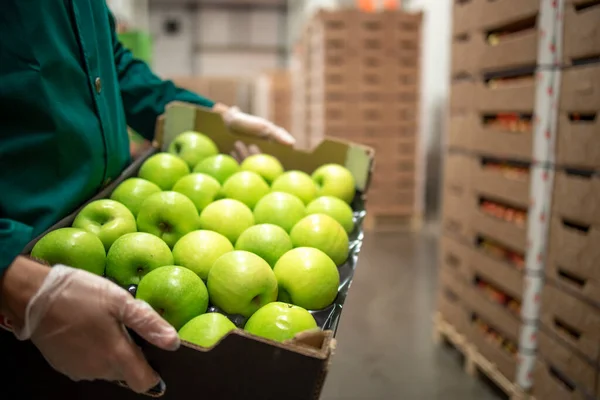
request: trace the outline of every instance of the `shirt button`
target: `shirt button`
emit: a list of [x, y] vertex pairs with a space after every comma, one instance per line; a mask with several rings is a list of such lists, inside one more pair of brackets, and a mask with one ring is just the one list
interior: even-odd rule
[[98, 76], [95, 80], [95, 88], [97, 93], [100, 94], [102, 89], [102, 83], [100, 78]]

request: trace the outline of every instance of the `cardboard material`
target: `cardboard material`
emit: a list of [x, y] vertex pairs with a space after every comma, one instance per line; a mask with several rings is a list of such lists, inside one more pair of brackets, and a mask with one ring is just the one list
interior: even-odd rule
[[439, 287], [437, 300], [438, 310], [444, 318], [444, 320], [451, 324], [459, 333], [466, 335], [469, 328], [469, 315], [459, 297], [459, 293], [455, 292], [441, 281]]
[[480, 27], [488, 29], [496, 29], [512, 23], [534, 17], [539, 13], [540, 3], [538, 0], [498, 0], [492, 1], [486, 0], [482, 0]]
[[444, 269], [453, 271], [453, 274], [460, 277], [460, 279], [466, 282], [472, 282], [474, 277], [474, 271], [472, 267], [472, 248], [468, 245], [454, 238], [446, 236], [442, 236], [441, 241], [440, 264]]
[[[232, 332], [211, 349], [200, 348], [186, 343], [177, 352], [164, 352], [153, 347], [141, 340], [137, 341], [150, 363], [159, 373], [168, 386], [163, 398], [167, 400], [191, 397], [229, 399], [247, 398], [248, 394], [260, 393], [260, 399], [318, 399], [326, 376], [335, 346], [333, 331], [305, 332], [286, 345], [254, 337], [239, 329]], [[222, 152], [226, 153], [233, 149], [234, 141], [239, 140], [258, 145], [264, 151], [280, 159], [286, 168], [309, 171], [326, 162], [335, 162], [344, 165], [355, 175], [358, 191], [366, 193], [373, 160], [373, 151], [363, 146], [328, 139], [311, 151], [301, 152], [266, 140], [237, 136], [227, 131], [220, 116], [204, 109], [186, 105], [171, 105], [158, 125], [154, 146], [166, 148], [177, 134], [190, 129], [202, 131], [215, 141]], [[11, 360], [11, 368], [4, 373], [2, 392], [10, 398], [44, 399], [57, 397], [86, 400], [104, 399], [130, 400], [147, 398], [108, 382], [74, 383], [52, 370], [31, 342], [18, 342], [10, 331], [0, 330], [0, 346], [6, 359]], [[145, 158], [140, 158], [115, 181], [94, 198], [107, 197], [117, 184], [135, 173]], [[60, 223], [68, 226], [76, 214], [72, 214]], [[342, 283], [344, 290], [350, 286], [351, 279]], [[36, 376], [36, 385], [31, 384], [31, 376]], [[145, 157], [156, 153], [153, 148]], [[347, 274], [341, 266], [340, 275]], [[331, 312], [332, 319], [340, 318]], [[341, 303], [334, 306], [341, 310]], [[345, 296], [339, 296], [343, 303]]]
[[523, 273], [510, 265], [486, 253], [481, 249], [475, 248], [472, 252], [472, 260], [471, 267], [476, 275], [480, 276], [485, 280], [494, 284], [503, 289], [504, 292], [517, 299], [523, 299]]
[[458, 152], [446, 152], [444, 172], [445, 170], [445, 174], [444, 178], [446, 182], [458, 187], [470, 190], [472, 189], [473, 180], [472, 175], [476, 167], [475, 159], [469, 154]]
[[475, 75], [480, 71], [480, 65], [484, 51], [484, 46], [481, 34], [468, 33], [459, 37], [455, 37], [452, 42], [451, 57], [451, 76], [457, 76], [462, 74]]
[[472, 141], [471, 146], [474, 151], [484, 155], [487, 155], [515, 160], [531, 160], [533, 140], [531, 132], [513, 132], [484, 124], [483, 119], [480, 114], [469, 114], [469, 118], [465, 125], [467, 130], [471, 132], [470, 136]]
[[450, 98], [450, 107], [451, 111], [463, 111], [472, 109], [478, 100], [476, 93], [478, 86], [475, 81], [471, 80], [463, 79], [451, 83]]
[[450, 182], [445, 185], [444, 190], [442, 210], [442, 226], [445, 233], [466, 243], [474, 243], [475, 237], [472, 229], [471, 218], [472, 211], [475, 207], [475, 198], [469, 191]]
[[530, 113], [534, 111], [535, 97], [535, 81], [532, 76], [531, 79], [524, 80], [512, 83], [503, 83], [497, 84], [491, 83], [479, 84], [476, 89], [469, 94], [473, 101], [473, 105], [477, 111], [494, 113], [497, 112], [517, 112]]
[[[591, 395], [576, 387], [572, 388], [565, 384], [561, 378], [557, 374], [556, 368], [538, 359], [534, 372], [534, 378], [533, 395], [536, 399], [553, 400], [592, 400]], [[561, 370], [559, 373], [564, 374]]]
[[571, 121], [566, 112], [559, 115], [557, 142], [556, 144], [557, 148], [556, 163], [562, 166], [585, 169], [600, 169], [600, 134], [600, 118], [597, 113], [594, 121]]
[[547, 278], [565, 290], [596, 304], [600, 305], [600, 246], [600, 229], [594, 226], [587, 234], [565, 225], [562, 219], [553, 216], [550, 234], [550, 246], [546, 271]]
[[529, 185], [530, 181], [529, 176], [518, 176], [484, 166], [480, 157], [475, 157], [472, 163], [472, 186], [475, 192], [480, 196], [493, 200], [497, 200], [508, 203], [512, 206], [526, 209], [529, 204]]
[[592, 57], [600, 55], [600, 31], [598, 28], [598, 21], [600, 21], [600, 4], [596, 4], [578, 11], [576, 6], [589, 4], [589, 0], [570, 0], [566, 2], [565, 15], [565, 25], [563, 53], [567, 62], [577, 59]]
[[[472, 320], [469, 327], [469, 332], [468, 336], [471, 342], [475, 345], [477, 349], [486, 359], [495, 364], [499, 371], [507, 378], [512, 381], [516, 375], [517, 363], [516, 357], [510, 354], [499, 346], [495, 341], [492, 341], [481, 332]], [[509, 336], [505, 332], [486, 316], [481, 315], [481, 318], [488, 324], [503, 335]], [[517, 343], [517, 337], [512, 337], [510, 339]]]
[[538, 335], [539, 353], [544, 362], [555, 368], [573, 383], [580, 388], [592, 394], [596, 384], [596, 368], [590, 362], [575, 351], [566, 343], [556, 336], [545, 325], [540, 328]]
[[600, 310], [558, 288], [547, 282], [542, 293], [542, 298], [541, 321], [548, 331], [559, 337], [581, 353], [587, 355], [594, 360], [598, 360], [598, 354], [600, 354]]
[[[470, 294], [467, 304], [470, 310], [471, 310], [484, 319], [490, 321], [502, 331], [512, 338], [518, 338], [521, 326], [519, 318], [504, 307], [490, 299], [489, 296], [482, 292], [482, 290], [476, 287], [474, 282], [470, 282], [467, 289]], [[477, 271], [475, 273], [477, 276]]]
[[500, 242], [513, 249], [522, 253], [526, 251], [527, 244], [526, 235], [526, 224], [521, 226], [518, 225], [513, 222], [508, 222], [485, 213], [479, 209], [475, 209], [470, 220], [472, 228], [479, 233], [485, 236]]
[[484, 1], [480, 0], [468, 0], [466, 1], [453, 1], [453, 27], [452, 31], [454, 36], [470, 32], [478, 27], [481, 20], [481, 15]]
[[560, 110], [570, 112], [587, 112], [596, 113], [600, 108], [600, 64], [591, 64], [568, 68], [563, 71], [562, 76]]
[[[500, 38], [498, 43], [493, 44], [487, 41], [483, 35], [477, 35], [473, 41], [473, 50], [481, 56], [477, 65], [479, 71], [486, 72], [496, 72], [515, 68], [532, 67], [536, 65], [539, 34], [536, 28], [532, 27], [517, 33], [511, 34], [505, 38]], [[517, 7], [513, 5], [512, 9], [519, 10], [521, 6]], [[507, 3], [507, 1], [501, 1], [497, 4]]]
[[572, 222], [580, 223], [584, 229], [591, 225], [600, 225], [600, 176], [594, 175], [590, 177], [568, 173], [564, 171], [557, 171], [555, 177], [555, 184], [553, 198], [553, 213]]
[[448, 127], [446, 139], [446, 144], [449, 149], [469, 150], [473, 149], [472, 141], [475, 130], [473, 123], [476, 119], [473, 115], [466, 112], [459, 112], [461, 111], [450, 114], [448, 123]]

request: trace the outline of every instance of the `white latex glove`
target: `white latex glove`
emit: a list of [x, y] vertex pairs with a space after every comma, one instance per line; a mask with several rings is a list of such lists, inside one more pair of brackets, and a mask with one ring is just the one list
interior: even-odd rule
[[37, 292], [30, 300], [27, 306], [23, 326], [15, 329], [15, 335], [21, 340], [31, 339], [52, 367], [76, 381], [101, 379], [112, 381], [125, 381], [133, 391], [143, 393], [157, 385], [161, 379], [147, 363], [141, 351], [126, 332], [125, 327], [131, 328], [150, 343], [166, 350], [175, 350], [181, 345], [177, 332], [146, 303], [135, 299], [126, 291], [108, 280], [82, 270], [56, 265], [50, 271]]
[[213, 108], [221, 113], [225, 124], [233, 131], [239, 133], [273, 140], [283, 144], [290, 145], [295, 144], [295, 139], [284, 129], [263, 118], [251, 115], [243, 112], [238, 107], [227, 107], [218, 105]]

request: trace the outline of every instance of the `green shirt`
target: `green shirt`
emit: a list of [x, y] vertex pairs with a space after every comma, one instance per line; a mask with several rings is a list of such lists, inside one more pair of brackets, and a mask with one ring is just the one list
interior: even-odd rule
[[0, 274], [15, 258], [29, 241], [73, 210], [119, 174], [130, 161], [127, 124], [148, 139], [152, 139], [157, 116], [163, 113], [166, 104], [172, 101], [181, 101], [212, 107], [211, 101], [176, 87], [169, 81], [163, 81], [153, 74], [146, 64], [133, 58], [132, 54], [120, 44], [116, 37], [114, 19], [103, 0], [1, 0], [0, 6]]

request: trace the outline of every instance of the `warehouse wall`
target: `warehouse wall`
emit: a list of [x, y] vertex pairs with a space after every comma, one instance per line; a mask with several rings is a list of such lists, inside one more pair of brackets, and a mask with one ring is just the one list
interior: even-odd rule
[[452, 11], [452, 0], [405, 0], [404, 7], [410, 11], [424, 11], [422, 76], [422, 98], [421, 119], [422, 149], [426, 158], [426, 207], [428, 214], [437, 213], [440, 204], [441, 162], [441, 151], [443, 147], [443, 134], [446, 120], [445, 111], [449, 93], [450, 47], [450, 34]]
[[[284, 64], [285, 53], [285, 16], [280, 10], [266, 8], [248, 9], [198, 6], [193, 8], [188, 4], [171, 3], [167, 1], [151, 1], [150, 14], [150, 30], [153, 38], [156, 62], [155, 67], [156, 71], [163, 76], [184, 75], [227, 76], [254, 76], [262, 70], [276, 68]], [[178, 25], [174, 32], [173, 24]]]

